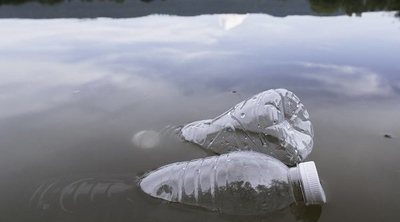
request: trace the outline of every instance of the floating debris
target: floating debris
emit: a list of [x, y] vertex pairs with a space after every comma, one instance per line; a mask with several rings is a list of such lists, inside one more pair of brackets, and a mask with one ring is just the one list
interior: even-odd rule
[[307, 110], [295, 94], [285, 89], [276, 89], [274, 90], [268, 90], [255, 95], [243, 101], [229, 109], [224, 113], [213, 119], [209, 119], [192, 122], [184, 126], [181, 131], [184, 140], [191, 142], [219, 154], [226, 153], [238, 150], [252, 150], [270, 155], [282, 161], [288, 165], [295, 165], [303, 160], [309, 155], [312, 150], [313, 144], [313, 128]]
[[302, 163], [290, 168], [278, 160], [265, 154], [251, 151], [237, 151], [231, 153], [183, 162], [173, 163], [162, 167], [145, 175], [139, 184], [142, 191], [153, 197], [165, 200], [204, 208], [226, 214], [237, 215], [259, 215], [286, 208], [296, 201], [308, 205], [321, 205], [327, 202], [325, 194], [320, 182], [315, 163], [311, 161]]
[[388, 138], [389, 139], [393, 138], [392, 135], [388, 134], [384, 134], [384, 138]]

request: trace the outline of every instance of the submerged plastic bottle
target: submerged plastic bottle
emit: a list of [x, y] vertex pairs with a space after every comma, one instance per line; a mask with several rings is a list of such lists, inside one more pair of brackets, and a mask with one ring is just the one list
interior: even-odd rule
[[313, 128], [309, 118], [308, 112], [295, 94], [285, 89], [277, 89], [273, 90], [268, 90], [255, 95], [251, 98], [241, 102], [219, 116], [213, 119], [197, 121], [186, 125], [181, 129], [181, 134], [184, 140], [197, 144], [204, 148], [220, 154], [240, 150], [252, 150], [270, 155], [280, 160], [288, 165], [294, 165], [302, 161], [309, 155], [312, 150], [313, 144]]
[[289, 168], [278, 160], [262, 153], [247, 151], [239, 151], [190, 161], [170, 164], [149, 173], [140, 181], [140, 187], [146, 193], [154, 197], [166, 200], [205, 208], [227, 214], [248, 215], [262, 214], [285, 208], [295, 202], [303, 202], [307, 205], [325, 203], [325, 197], [314, 162], [301, 163], [296, 167]]

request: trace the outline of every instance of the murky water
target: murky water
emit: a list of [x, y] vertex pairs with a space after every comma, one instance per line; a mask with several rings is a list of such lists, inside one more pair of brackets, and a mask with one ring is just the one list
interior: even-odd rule
[[[400, 20], [394, 11], [365, 12], [360, 16], [349, 16], [339, 10], [332, 12], [335, 16], [321, 17], [310, 15], [297, 16], [289, 11], [286, 17], [276, 17], [266, 14], [222, 14], [189, 16], [185, 17], [160, 15], [120, 19], [103, 18], [91, 19], [0, 19], [0, 221], [297, 221], [395, 221], [399, 218], [400, 152], [400, 66], [398, 53], [400, 49]], [[168, 203], [147, 197], [137, 189], [137, 177], [164, 164], [203, 157], [211, 155], [195, 145], [183, 142], [176, 136], [175, 127], [192, 121], [214, 117], [233, 105], [252, 95], [271, 88], [286, 88], [296, 93], [308, 110], [314, 126], [314, 149], [308, 159], [316, 162], [327, 197], [328, 203], [322, 207], [293, 207], [268, 215], [250, 217], [228, 216], [200, 209]], [[0, 10], [24, 8], [35, 2], [19, 6], [1, 5]]]

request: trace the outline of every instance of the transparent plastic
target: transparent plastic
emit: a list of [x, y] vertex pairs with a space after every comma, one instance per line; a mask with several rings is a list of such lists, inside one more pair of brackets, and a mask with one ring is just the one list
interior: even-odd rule
[[298, 201], [304, 201], [301, 185], [301, 179], [299, 174], [293, 173], [289, 174], [289, 168], [284, 164], [278, 160], [265, 154], [249, 151], [238, 151], [227, 154], [189, 161], [170, 164], [149, 173], [141, 180], [140, 186], [143, 191], [151, 196], [173, 202], [177, 202], [194, 206], [197, 206], [228, 214], [251, 215], [263, 214], [288, 207], [292, 203]]
[[302, 161], [309, 155], [312, 150], [313, 144], [313, 129], [312, 124], [309, 119], [309, 115], [306, 109], [295, 94], [285, 89], [277, 89], [273, 90], [268, 90], [255, 95], [251, 98], [241, 102], [219, 116], [213, 119], [197, 121], [186, 125], [181, 129], [181, 134], [184, 140], [197, 144], [204, 148], [219, 154], [240, 150], [252, 150], [270, 155], [280, 160], [288, 165], [294, 165]]

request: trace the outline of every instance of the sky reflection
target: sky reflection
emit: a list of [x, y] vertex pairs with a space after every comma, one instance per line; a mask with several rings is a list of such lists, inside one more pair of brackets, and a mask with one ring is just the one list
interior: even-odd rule
[[232, 14], [195, 16], [197, 17], [152, 16], [130, 19], [110, 19], [102, 18], [91, 20], [63, 19], [48, 20], [6, 19], [0, 21], [0, 69], [3, 73], [0, 77], [0, 105], [5, 108], [0, 113], [0, 118], [40, 110], [50, 106], [57, 106], [73, 99], [78, 94], [100, 85], [111, 87], [133, 89], [137, 95], [156, 95], [154, 91], [158, 91], [157, 96], [167, 92], [184, 93], [200, 92], [205, 90], [222, 91], [239, 90], [243, 95], [252, 94], [270, 88], [285, 87], [301, 93], [310, 93], [319, 92], [319, 95], [356, 97], [367, 96], [392, 97], [400, 91], [400, 78], [397, 74], [400, 70], [396, 55], [400, 48], [400, 26], [391, 13], [364, 13], [362, 18], [342, 16], [321, 18], [308, 16], [294, 16], [279, 18], [256, 14], [242, 15]]
[[[0, 177], [0, 214], [8, 221], [24, 217], [21, 221], [47, 221], [42, 218], [34, 219], [22, 210], [37, 185], [50, 178], [85, 174], [89, 175], [123, 173], [138, 175], [168, 163], [198, 158], [209, 155], [193, 145], [181, 142], [171, 129], [181, 124], [216, 116], [249, 96], [271, 88], [286, 88], [296, 93], [308, 109], [315, 129], [315, 145], [310, 159], [318, 162], [318, 169], [329, 196], [329, 204], [323, 207], [321, 217], [333, 221], [354, 221], [354, 215], [361, 221], [378, 221], [384, 218], [398, 218], [398, 198], [391, 192], [399, 187], [398, 170], [400, 119], [399, 120], [400, 66], [397, 55], [400, 50], [400, 24], [392, 12], [365, 13], [360, 17], [339, 16], [333, 17], [292, 16], [281, 18], [258, 14], [231, 14], [184, 17], [156, 15], [129, 19], [49, 19], [45, 20], [11, 19], [0, 19]], [[137, 194], [133, 202], [138, 213], [135, 217], [148, 221], [164, 220], [169, 217], [171, 221], [293, 221], [293, 216], [285, 212], [271, 218], [224, 218], [219, 215], [147, 201]], [[68, 221], [68, 214], [48, 219]], [[148, 144], [147, 137], [153, 139], [155, 134], [159, 143]], [[384, 133], [392, 135], [391, 139], [383, 138]]]

